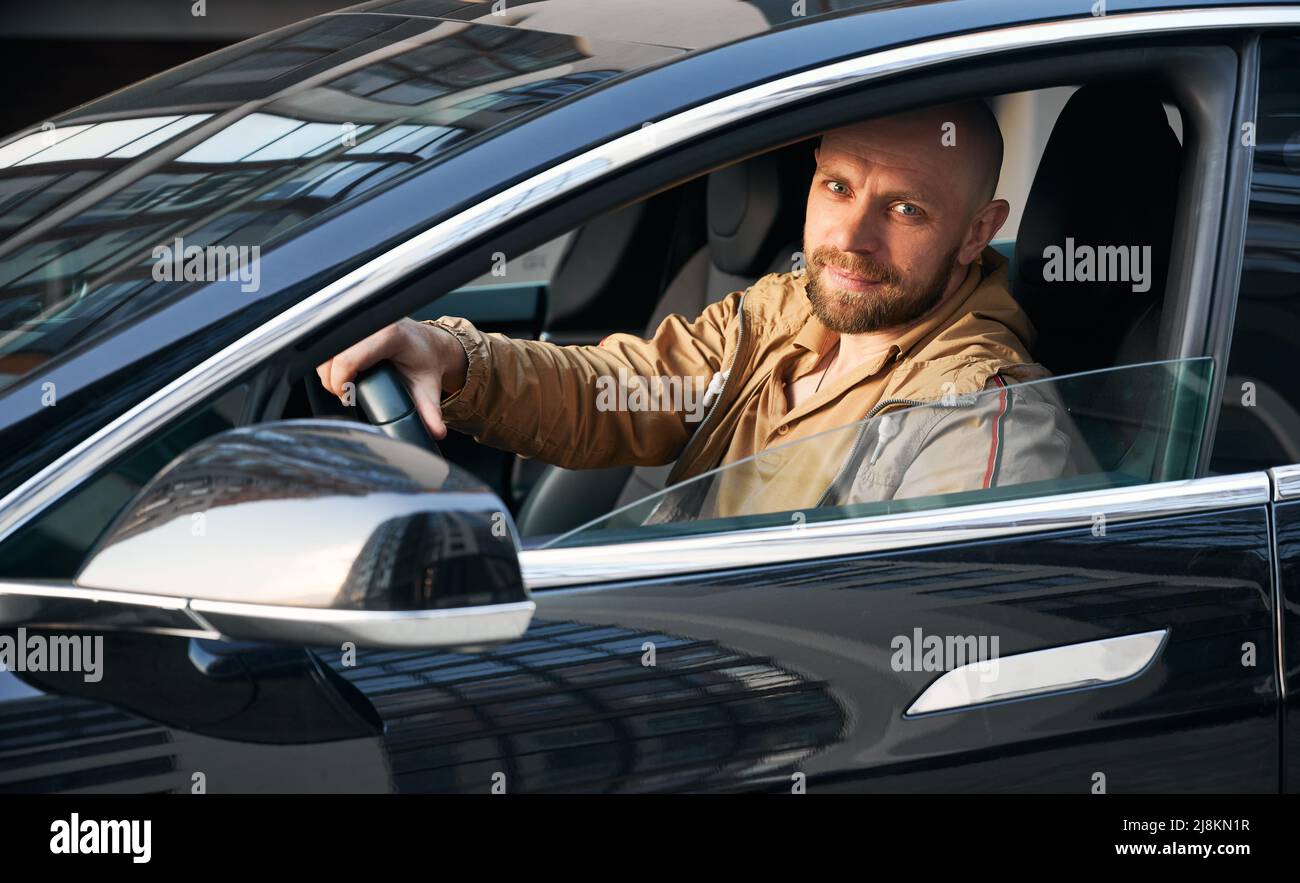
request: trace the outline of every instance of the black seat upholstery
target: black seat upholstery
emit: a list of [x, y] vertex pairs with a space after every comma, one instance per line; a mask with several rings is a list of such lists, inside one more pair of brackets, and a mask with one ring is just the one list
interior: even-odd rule
[[[1159, 93], [1149, 85], [1128, 82], [1086, 85], [1074, 93], [1059, 116], [1044, 151], [1020, 222], [1011, 274], [1012, 292], [1039, 331], [1034, 356], [1057, 376], [1161, 359], [1157, 339], [1165, 291], [1183, 151], [1170, 126]], [[1092, 401], [1080, 403], [1075, 419], [1103, 469], [1120, 468], [1144, 428], [1150, 391], [1129, 372], [1070, 387]], [[1138, 293], [1131, 280], [1087, 281], [1050, 281], [1045, 277], [1047, 247], [1066, 249], [1068, 238], [1078, 246], [1150, 247], [1150, 288]]]
[[[738, 163], [710, 174], [707, 181], [707, 243], [690, 257], [663, 292], [645, 331], [650, 336], [665, 317], [675, 313], [694, 318], [710, 304], [733, 291], [746, 289], [764, 274], [791, 270], [794, 253], [800, 249], [807, 192], [814, 165], [811, 142], [800, 143]], [[597, 470], [568, 470], [551, 466], [543, 472], [518, 514], [517, 525], [523, 536], [562, 533], [662, 488], [670, 467], [619, 467]]]
[[[1164, 296], [1182, 149], [1167, 120], [1160, 97], [1152, 89], [1132, 84], [1104, 84], [1079, 88], [1061, 112], [1047, 144], [1025, 206], [1016, 243], [1012, 291], [1039, 330], [1035, 357], [1059, 375], [1112, 366], [1124, 345], [1137, 357], [1154, 357], [1154, 338], [1142, 353], [1143, 341], [1131, 339], [1140, 326], [1147, 333]], [[1068, 237], [1078, 246], [1151, 246], [1151, 286], [1146, 292], [1134, 292], [1130, 281], [1046, 281], [1044, 250], [1050, 246], [1065, 247]]]
[[646, 329], [651, 333], [663, 319], [674, 312], [692, 318], [729, 292], [744, 289], [766, 273], [790, 271], [794, 252], [800, 248], [807, 189], [813, 169], [811, 144], [806, 142], [740, 163], [710, 174], [707, 183], [707, 243], [692, 256], [663, 293]]

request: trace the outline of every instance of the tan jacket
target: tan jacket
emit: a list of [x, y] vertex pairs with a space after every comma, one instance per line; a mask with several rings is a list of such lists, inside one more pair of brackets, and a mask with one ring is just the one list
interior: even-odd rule
[[[1070, 471], [1071, 436], [1062, 410], [1040, 383], [971, 398], [972, 394], [1048, 375], [1028, 357], [1033, 327], [1008, 292], [1006, 260], [987, 248], [956, 294], [930, 316], [898, 338], [890, 351], [790, 411], [784, 406], [784, 384], [813, 368], [835, 336], [810, 313], [803, 272], [771, 274], [707, 307], [699, 317], [668, 316], [648, 341], [629, 334], [613, 334], [598, 346], [561, 346], [482, 333], [466, 320], [444, 317], [435, 322], [457, 336], [469, 356], [466, 386], [442, 402], [445, 422], [487, 444], [571, 469], [676, 463], [668, 479], [670, 486], [763, 450], [768, 454], [732, 467], [726, 479], [710, 483], [709, 502], [698, 496], [676, 508], [680, 517], [786, 511], [819, 505], [953, 492], [1054, 477]], [[863, 433], [879, 432], [877, 415], [934, 402], [886, 431], [886, 444]], [[826, 434], [826, 443], [785, 444], [868, 418], [863, 426]]]

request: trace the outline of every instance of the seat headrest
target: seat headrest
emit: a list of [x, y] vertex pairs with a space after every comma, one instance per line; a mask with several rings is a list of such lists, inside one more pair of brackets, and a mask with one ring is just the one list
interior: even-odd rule
[[[1169, 124], [1158, 90], [1149, 84], [1124, 82], [1087, 85], [1076, 91], [1060, 114], [1046, 146], [1025, 206], [1016, 241], [1011, 290], [1040, 331], [1039, 360], [1059, 374], [1105, 365], [1138, 317], [1153, 303], [1163, 299], [1183, 150]], [[1132, 248], [1150, 246], [1150, 290], [1135, 293], [1132, 280], [1084, 281], [1047, 280], [1048, 248], [1055, 245], [1068, 261], [1067, 240], [1078, 246]]]
[[757, 277], [767, 272], [774, 253], [792, 239], [801, 238], [807, 189], [811, 177], [813, 143], [807, 141], [764, 154], [711, 173], [707, 181], [707, 231], [712, 264], [724, 273], [746, 277]]

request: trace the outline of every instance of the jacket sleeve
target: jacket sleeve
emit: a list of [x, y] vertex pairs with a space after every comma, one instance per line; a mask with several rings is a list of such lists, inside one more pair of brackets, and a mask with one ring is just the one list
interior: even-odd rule
[[[649, 340], [621, 333], [608, 336], [598, 345], [559, 345], [481, 332], [465, 319], [442, 317], [431, 322], [455, 334], [468, 354], [467, 383], [441, 403], [445, 423], [489, 445], [570, 469], [633, 465], [662, 465], [677, 457], [697, 423], [702, 397], [713, 374], [721, 370], [732, 343], [741, 293], [736, 291], [706, 308], [693, 322], [675, 314], [666, 317]], [[660, 388], [656, 399], [646, 395], [653, 386]]]
[[911, 463], [907, 467], [894, 495], [895, 499], [912, 498], [1006, 486], [1061, 477], [1074, 473], [1068, 417], [1049, 394], [1045, 395], [1031, 386], [1007, 385], [1000, 376], [994, 375], [972, 406], [955, 408], [933, 425]]

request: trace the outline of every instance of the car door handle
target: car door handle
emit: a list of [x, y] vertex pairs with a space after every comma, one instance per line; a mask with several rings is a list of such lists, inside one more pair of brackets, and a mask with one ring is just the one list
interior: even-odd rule
[[931, 683], [914, 701], [904, 714], [905, 718], [969, 708], [1014, 699], [1036, 698], [1076, 690], [1115, 685], [1138, 677], [1149, 667], [1165, 644], [1169, 628], [1073, 644], [969, 663], [950, 670]]

